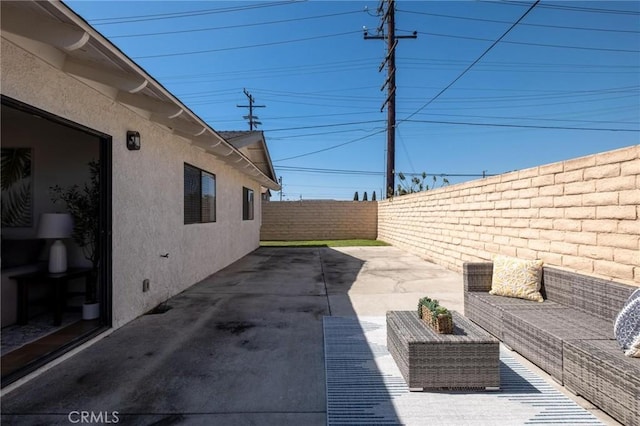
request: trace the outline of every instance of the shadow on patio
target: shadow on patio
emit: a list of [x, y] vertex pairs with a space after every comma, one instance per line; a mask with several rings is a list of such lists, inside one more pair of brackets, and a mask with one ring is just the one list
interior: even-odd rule
[[[124, 424], [193, 424], [202, 425], [289, 424], [320, 425], [347, 422], [351, 424], [396, 424], [425, 419], [424, 410], [428, 411], [433, 424], [452, 424], [471, 421], [465, 406], [483, 414], [486, 424], [501, 420], [513, 425], [522, 417], [543, 420], [557, 407], [590, 415], [567, 399], [560, 401], [543, 392], [555, 392], [549, 384], [507, 356], [501, 366], [506, 392], [409, 392], [400, 374], [388, 372], [397, 367], [386, 350], [384, 314], [389, 310], [414, 310], [419, 297], [426, 295], [440, 299], [444, 305], [462, 313], [462, 281], [459, 275], [393, 247], [305, 248], [261, 248], [167, 301], [167, 308], [136, 319], [85, 350], [68, 359], [2, 398], [2, 424], [67, 424], [74, 413], [87, 412]], [[551, 411], [539, 414], [546, 403]], [[537, 409], [531, 398], [540, 402]]]
[[88, 411], [125, 424], [177, 423], [202, 424], [326, 424], [325, 376], [323, 342], [323, 317], [331, 314], [333, 302], [339, 307], [340, 315], [356, 315], [349, 307], [347, 293], [363, 268], [364, 260], [326, 247], [309, 248], [261, 248], [169, 300], [166, 309], [140, 317], [83, 351], [46, 372], [2, 398], [2, 423], [55, 424], [68, 422], [70, 413]]

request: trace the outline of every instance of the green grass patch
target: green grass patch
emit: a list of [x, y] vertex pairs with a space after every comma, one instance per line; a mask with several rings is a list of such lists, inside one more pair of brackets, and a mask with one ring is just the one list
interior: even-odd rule
[[261, 241], [259, 245], [269, 247], [343, 247], [366, 246], [388, 246], [389, 244], [382, 241], [362, 239], [352, 239], [348, 240], [318, 240], [296, 241]]

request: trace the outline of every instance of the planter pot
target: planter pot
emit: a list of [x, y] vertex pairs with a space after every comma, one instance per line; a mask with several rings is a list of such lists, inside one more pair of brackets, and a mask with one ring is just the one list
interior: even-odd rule
[[452, 317], [447, 315], [440, 314], [434, 319], [430, 310], [423, 306], [422, 307], [422, 320], [431, 328], [438, 334], [453, 334], [453, 324]]
[[83, 304], [83, 320], [91, 320], [99, 318], [100, 314], [100, 304], [98, 303], [87, 303]]

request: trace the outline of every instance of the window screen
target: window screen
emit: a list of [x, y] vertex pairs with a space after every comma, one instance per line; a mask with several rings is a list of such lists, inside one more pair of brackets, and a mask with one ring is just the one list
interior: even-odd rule
[[254, 220], [254, 191], [248, 188], [243, 187], [243, 220]]
[[191, 165], [185, 164], [184, 167], [184, 224], [200, 223], [205, 222], [214, 222], [216, 219], [216, 199], [215, 176]]

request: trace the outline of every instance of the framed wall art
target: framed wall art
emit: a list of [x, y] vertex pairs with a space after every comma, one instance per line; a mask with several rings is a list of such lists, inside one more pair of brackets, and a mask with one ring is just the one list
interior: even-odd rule
[[32, 148], [1, 148], [0, 162], [1, 190], [1, 221], [2, 227], [31, 227], [33, 223], [33, 190]]

